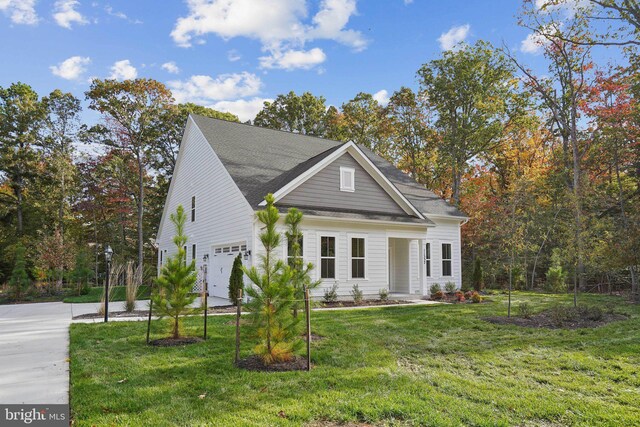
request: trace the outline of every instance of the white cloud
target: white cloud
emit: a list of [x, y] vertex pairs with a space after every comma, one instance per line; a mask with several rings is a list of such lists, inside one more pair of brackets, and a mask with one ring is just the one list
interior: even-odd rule
[[[332, 40], [350, 47], [357, 51], [363, 50], [368, 44], [361, 32], [346, 28], [350, 18], [356, 14], [356, 0], [321, 0], [318, 12], [309, 19], [306, 0], [188, 0], [188, 15], [177, 19], [171, 36], [177, 45], [187, 47], [204, 42], [203, 36], [214, 34], [226, 40], [236, 37], [245, 37], [261, 41], [263, 51], [267, 52], [274, 59], [266, 62], [277, 68], [285, 68], [278, 65], [278, 57], [297, 52], [298, 58], [301, 52], [306, 52], [305, 60], [319, 63], [319, 50], [312, 49], [307, 51], [303, 50], [304, 44], [316, 40]], [[313, 59], [308, 53], [313, 52]]]
[[141, 24], [144, 22], [138, 19], [133, 19], [129, 18], [126, 14], [120, 11], [115, 11], [112, 6], [108, 5], [104, 7], [104, 9], [107, 14], [114, 17], [124, 20], [128, 21], [130, 23], [137, 24]]
[[262, 81], [254, 74], [246, 72], [219, 75], [215, 79], [209, 76], [203, 75], [196, 75], [192, 76], [187, 80], [182, 80], [169, 81], [167, 84], [172, 91], [175, 99], [178, 103], [189, 102], [205, 105], [215, 101], [229, 100], [257, 95], [262, 87]]
[[79, 25], [84, 25], [88, 23], [87, 19], [79, 12], [75, 9], [80, 3], [76, 0], [57, 0], [54, 6], [53, 18], [59, 26], [69, 29], [71, 29], [72, 23], [76, 23]]
[[248, 100], [221, 101], [210, 105], [210, 108], [223, 112], [229, 112], [238, 116], [238, 117], [242, 122], [246, 122], [248, 120], [253, 120], [259, 111], [262, 110], [264, 102], [272, 102], [274, 99], [256, 97]]
[[404, 0], [404, 4], [406, 5], [410, 5], [409, 4], [413, 3], [414, 0]]
[[227, 57], [230, 62], [234, 62], [239, 60], [241, 59], [241, 55], [240, 54], [237, 50], [233, 49], [229, 51], [228, 50]]
[[36, 0], [0, 0], [0, 11], [1, 11], [8, 15], [12, 23], [19, 24], [34, 25], [38, 23], [39, 19], [35, 10], [35, 6]]
[[135, 79], [137, 76], [137, 71], [135, 67], [131, 65], [130, 60], [122, 60], [115, 62], [111, 68], [111, 74], [108, 79], [124, 80]]
[[170, 61], [165, 63], [161, 65], [161, 68], [171, 74], [179, 74], [180, 70], [179, 68], [174, 61]]
[[319, 64], [323, 63], [326, 59], [325, 53], [319, 48], [314, 48], [308, 51], [302, 50], [288, 50], [284, 52], [274, 51], [269, 56], [259, 57], [261, 68], [293, 70], [294, 69], [309, 69]]
[[389, 95], [387, 90], [383, 89], [373, 94], [373, 99], [377, 101], [380, 105], [385, 106], [388, 104], [389, 100]]
[[52, 73], [57, 76], [67, 80], [75, 80], [81, 77], [86, 70], [86, 66], [91, 63], [90, 57], [73, 56], [63, 61], [57, 65], [49, 66]]
[[462, 42], [466, 39], [468, 35], [470, 30], [470, 25], [466, 23], [465, 25], [455, 26], [450, 29], [446, 33], [442, 33], [438, 39], [437, 39], [439, 43], [442, 50], [449, 50], [455, 47], [458, 43]]
[[525, 53], [536, 54], [536, 55], [541, 53], [545, 44], [549, 41], [539, 34], [531, 33], [523, 40], [521, 42], [520, 50]]

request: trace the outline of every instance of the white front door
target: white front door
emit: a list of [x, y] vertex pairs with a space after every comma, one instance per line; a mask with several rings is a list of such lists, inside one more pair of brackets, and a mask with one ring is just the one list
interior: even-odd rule
[[213, 296], [228, 299], [229, 295], [229, 280], [233, 263], [235, 258], [240, 252], [240, 246], [236, 245], [227, 245], [214, 247], [212, 251], [213, 255], [211, 258], [211, 265], [209, 269], [209, 293]]

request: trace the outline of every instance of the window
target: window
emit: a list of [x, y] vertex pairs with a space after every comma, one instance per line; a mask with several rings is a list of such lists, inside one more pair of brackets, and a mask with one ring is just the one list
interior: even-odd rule
[[195, 260], [196, 258], [196, 244], [193, 244], [192, 247], [192, 260]]
[[187, 248], [186, 244], [183, 248], [184, 252], [184, 260], [186, 264], [187, 258]]
[[359, 278], [363, 279], [366, 277], [365, 272], [365, 238], [358, 237], [360, 238], [351, 238], [351, 278]]
[[196, 197], [194, 196], [192, 196], [191, 203], [191, 222], [195, 222], [196, 214]]
[[321, 236], [321, 246], [320, 250], [321, 262], [321, 279], [335, 279], [335, 237], [329, 236]]
[[161, 249], [159, 252], [159, 263], [161, 267], [163, 264], [163, 252]]
[[[293, 240], [287, 239], [287, 257], [288, 265], [293, 267], [294, 261], [293, 244]], [[301, 235], [298, 240], [299, 249], [299, 253], [298, 255], [299, 257], [303, 257], [303, 236]]]
[[236, 246], [232, 246], [231, 249], [232, 252], [238, 252], [240, 250], [240, 246], [238, 245]]
[[452, 271], [451, 250], [451, 243], [442, 243], [442, 276], [452, 276]]
[[355, 169], [347, 167], [340, 167], [340, 191], [353, 192], [355, 191]]
[[215, 253], [218, 254], [222, 253], [222, 248], [215, 248]]
[[431, 248], [430, 243], [426, 243], [425, 248], [425, 272], [427, 277], [431, 277]]

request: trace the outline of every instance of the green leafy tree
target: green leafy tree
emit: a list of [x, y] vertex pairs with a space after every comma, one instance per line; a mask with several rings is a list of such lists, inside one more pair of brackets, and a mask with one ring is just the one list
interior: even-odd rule
[[566, 282], [568, 274], [566, 270], [564, 269], [560, 251], [558, 248], [553, 248], [551, 259], [551, 264], [546, 274], [546, 289], [553, 292], [566, 292], [567, 287]]
[[327, 129], [327, 108], [325, 104], [325, 98], [321, 96], [317, 97], [307, 91], [300, 96], [292, 91], [285, 95], [278, 95], [276, 99], [272, 102], [265, 102], [263, 108], [256, 116], [254, 124], [258, 126], [316, 136], [325, 136]]
[[77, 291], [78, 295], [82, 295], [88, 293], [89, 289], [89, 283], [93, 276], [94, 272], [91, 267], [89, 258], [87, 252], [84, 250], [80, 250], [77, 254], [75, 260], [75, 265], [73, 270], [71, 276], [77, 287]]
[[156, 281], [157, 285], [151, 297], [153, 301], [154, 308], [161, 317], [170, 317], [172, 321], [171, 336], [175, 339], [180, 338], [181, 324], [181, 316], [194, 311], [190, 306], [196, 300], [197, 294], [191, 292], [197, 280], [197, 274], [194, 259], [188, 265], [186, 261], [187, 255], [184, 248], [188, 240], [184, 230], [184, 226], [187, 219], [183, 206], [179, 205], [175, 213], [170, 215], [170, 219], [175, 227], [175, 234], [173, 241], [177, 249], [177, 253], [169, 257], [163, 266], [160, 274]]
[[298, 320], [293, 315], [292, 311], [295, 289], [291, 282], [293, 277], [293, 270], [273, 253], [280, 246], [281, 236], [276, 230], [276, 225], [280, 217], [278, 210], [274, 205], [274, 198], [272, 194], [268, 194], [265, 198], [267, 204], [264, 210], [257, 212], [257, 218], [264, 224], [263, 231], [260, 235], [260, 240], [264, 248], [264, 254], [260, 254], [260, 264], [259, 269], [254, 266], [250, 268], [243, 267], [243, 271], [254, 285], [247, 287], [246, 292], [250, 299], [246, 307], [252, 314], [253, 318], [252, 327], [259, 341], [253, 351], [260, 356], [265, 364], [269, 364], [291, 360], [294, 356], [294, 352], [302, 345], [299, 335]]
[[229, 283], [229, 299], [232, 301], [233, 305], [237, 305], [238, 301], [238, 293], [240, 289], [243, 289], [244, 283], [243, 279], [244, 275], [242, 268], [242, 256], [243, 255], [239, 254], [234, 260], [230, 276]]
[[16, 300], [20, 300], [26, 292], [31, 282], [26, 269], [25, 248], [21, 243], [17, 243], [15, 250], [15, 262], [14, 267], [8, 282], [11, 289], [12, 296]]
[[304, 264], [302, 254], [302, 247], [303, 235], [300, 226], [303, 216], [302, 212], [295, 208], [290, 208], [285, 219], [285, 223], [287, 226], [287, 230], [285, 234], [287, 238], [289, 261], [289, 266], [292, 271], [292, 278], [291, 283], [294, 288], [294, 295], [295, 301], [293, 305], [293, 312], [296, 319], [298, 311], [301, 307], [302, 301], [305, 297], [305, 288], [310, 290], [319, 286], [321, 281], [313, 281], [311, 278], [311, 272], [315, 266], [311, 263]]
[[513, 65], [500, 53], [492, 48], [490, 44], [479, 40], [474, 46], [463, 45], [458, 49], [444, 52], [442, 57], [423, 65], [418, 72], [421, 90], [426, 98], [426, 102], [436, 115], [435, 125], [440, 134], [438, 151], [442, 160], [448, 163], [451, 175], [453, 202], [459, 206], [460, 200], [462, 177], [468, 171], [470, 160], [485, 153], [500, 140], [505, 123], [509, 117], [509, 105], [518, 82], [514, 77]]
[[344, 139], [364, 146], [385, 157], [388, 157], [389, 146], [388, 141], [384, 132], [387, 128], [384, 123], [387, 119], [381, 106], [369, 93], [360, 92], [352, 99], [342, 105], [343, 122], [344, 132]]

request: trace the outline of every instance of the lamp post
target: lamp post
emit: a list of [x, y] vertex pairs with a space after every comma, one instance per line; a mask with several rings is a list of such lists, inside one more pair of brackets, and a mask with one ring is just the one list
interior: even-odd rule
[[104, 253], [107, 267], [106, 271], [105, 292], [104, 320], [105, 323], [108, 322], [108, 314], [109, 292], [110, 270], [112, 257], [113, 255], [113, 251], [109, 245], [106, 246]]

